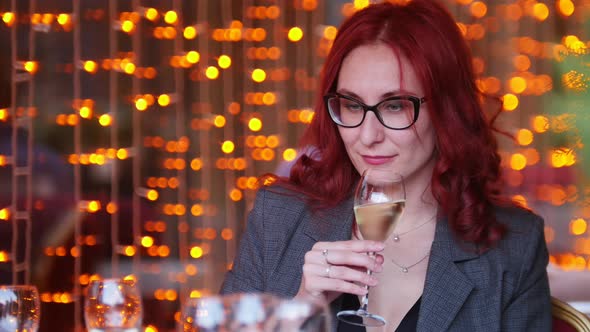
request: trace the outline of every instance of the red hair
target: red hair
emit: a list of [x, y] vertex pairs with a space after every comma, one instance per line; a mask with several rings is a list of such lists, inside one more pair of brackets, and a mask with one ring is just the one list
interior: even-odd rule
[[495, 219], [493, 205], [510, 206], [510, 200], [501, 194], [500, 160], [492, 122], [486, 118], [480, 101], [484, 96], [476, 87], [470, 51], [451, 14], [441, 4], [431, 0], [414, 0], [403, 4], [384, 3], [372, 5], [356, 13], [342, 24], [324, 66], [321, 77], [321, 86], [315, 109], [315, 117], [303, 136], [301, 143], [302, 147], [315, 147], [311, 156], [303, 155], [292, 167], [288, 183], [298, 191], [304, 193], [315, 206], [333, 206], [350, 197], [359, 175], [349, 159], [335, 124], [331, 120], [322, 100], [322, 95], [334, 91], [342, 62], [349, 52], [362, 45], [381, 43], [390, 46], [395, 53], [403, 55], [413, 67], [428, 99], [430, 115], [436, 134], [436, 163], [431, 182], [431, 189], [454, 233], [459, 239], [477, 244], [482, 249], [489, 248], [502, 237], [506, 228]]

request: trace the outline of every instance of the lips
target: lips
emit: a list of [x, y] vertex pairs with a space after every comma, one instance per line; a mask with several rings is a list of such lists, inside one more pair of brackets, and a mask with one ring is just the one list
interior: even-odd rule
[[362, 155], [362, 157], [365, 162], [366, 163], [370, 165], [381, 165], [389, 162], [393, 160], [395, 156], [377, 156]]

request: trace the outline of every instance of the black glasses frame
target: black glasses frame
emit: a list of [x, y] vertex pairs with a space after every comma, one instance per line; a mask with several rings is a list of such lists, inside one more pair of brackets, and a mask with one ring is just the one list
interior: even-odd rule
[[[337, 93], [330, 93], [323, 96], [325, 106], [328, 111], [333, 122], [340, 126], [347, 128], [355, 128], [360, 126], [363, 122], [366, 116], [367, 112], [372, 111], [383, 126], [389, 129], [396, 130], [403, 130], [409, 128], [417, 121], [421, 105], [428, 100], [424, 97], [419, 97], [408, 95], [393, 96], [385, 99], [372, 106], [367, 105], [355, 98]], [[414, 107], [414, 114], [413, 121], [408, 126], [400, 128], [396, 128], [388, 126], [385, 124], [378, 109], [379, 105], [390, 100], [407, 100], [411, 101]], [[339, 121], [337, 117], [330, 108], [329, 101], [332, 98], [343, 98], [359, 104], [363, 109], [363, 116], [360, 122], [356, 125], [346, 125]]]

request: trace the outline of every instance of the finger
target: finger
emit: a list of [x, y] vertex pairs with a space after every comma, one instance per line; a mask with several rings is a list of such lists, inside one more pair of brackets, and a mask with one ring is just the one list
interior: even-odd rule
[[312, 250], [318, 250], [320, 251], [325, 249], [330, 250], [336, 250], [351, 251], [360, 253], [373, 252], [378, 252], [382, 251], [385, 247], [384, 243], [376, 241], [364, 240], [348, 240], [346, 241], [322, 242], [318, 242], [313, 246]]
[[377, 285], [378, 281], [376, 278], [368, 274], [367, 274], [366, 270], [362, 271], [357, 270], [346, 266], [338, 266], [334, 265], [330, 267], [329, 279], [339, 279], [351, 282], [356, 282], [361, 284], [361, 286], [367, 285], [372, 287]]
[[361, 253], [339, 250], [328, 250], [325, 256], [323, 251], [312, 251], [306, 254], [306, 262], [317, 264], [321, 264], [344, 265], [357, 267], [374, 270], [376, 272], [381, 272], [383, 261], [382, 255], [370, 256], [365, 253]]
[[347, 293], [361, 296], [366, 294], [367, 292], [366, 288], [351, 282], [339, 279], [335, 279], [319, 277], [314, 278], [310, 278], [306, 284], [306, 289], [309, 293], [313, 294], [329, 292]]

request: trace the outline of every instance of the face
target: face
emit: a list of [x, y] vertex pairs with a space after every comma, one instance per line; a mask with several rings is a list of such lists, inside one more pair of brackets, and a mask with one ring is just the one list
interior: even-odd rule
[[[342, 139], [349, 157], [359, 174], [369, 167], [387, 167], [405, 177], [407, 186], [416, 185], [408, 182], [419, 182], [429, 185], [434, 165], [435, 133], [428, 113], [428, 102], [421, 105], [418, 119], [412, 127], [402, 130], [392, 130], [383, 126], [373, 112], [368, 112], [362, 124], [355, 128], [338, 127]], [[374, 105], [388, 97], [398, 95], [412, 95], [420, 98], [424, 97], [424, 92], [410, 64], [403, 58], [399, 59], [388, 46], [381, 44], [373, 44], [359, 47], [350, 52], [344, 60], [340, 69], [336, 92], [352, 97], [369, 105]]]

